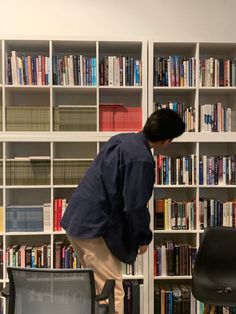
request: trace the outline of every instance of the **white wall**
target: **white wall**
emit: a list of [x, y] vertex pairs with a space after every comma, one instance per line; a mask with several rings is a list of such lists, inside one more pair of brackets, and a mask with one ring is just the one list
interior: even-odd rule
[[235, 27], [236, 9], [236, 0], [123, 0], [23, 0], [0, 0], [0, 38], [8, 38], [29, 37], [38, 38], [42, 37], [47, 38], [69, 37], [73, 38], [78, 37], [101, 38], [110, 38], [149, 39], [173, 41], [236, 41]]

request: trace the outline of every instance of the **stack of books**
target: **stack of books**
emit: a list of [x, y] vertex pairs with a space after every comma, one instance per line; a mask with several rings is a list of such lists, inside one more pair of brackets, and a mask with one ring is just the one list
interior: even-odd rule
[[86, 172], [92, 161], [93, 160], [86, 160], [64, 159], [54, 159], [53, 164], [53, 183], [56, 185], [69, 185], [78, 184], [84, 176]]
[[142, 128], [142, 107], [127, 107], [123, 104], [119, 103], [105, 103], [99, 105], [99, 127], [100, 131], [140, 131]]
[[16, 157], [13, 159], [6, 159], [6, 184], [9, 185], [50, 185], [50, 157], [46, 156], [33, 156], [31, 157]]
[[51, 207], [50, 204], [45, 204], [38, 206], [34, 205], [30, 206], [11, 205], [6, 207], [6, 232], [37, 232], [50, 231], [50, 225], [51, 227], [50, 218], [50, 211]]
[[54, 108], [54, 130], [57, 131], [96, 131], [97, 127], [97, 111], [96, 107], [83, 107], [79, 105], [60, 105]]
[[48, 107], [10, 107], [10, 106], [6, 108], [6, 127], [7, 131], [49, 131], [50, 129], [50, 108]]

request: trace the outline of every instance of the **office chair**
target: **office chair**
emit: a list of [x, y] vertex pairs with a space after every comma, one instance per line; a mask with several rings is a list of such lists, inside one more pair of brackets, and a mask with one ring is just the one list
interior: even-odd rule
[[[115, 284], [114, 280], [107, 280], [100, 295], [95, 295], [95, 288], [94, 275], [92, 269], [42, 269], [28, 268], [8, 267], [9, 284], [8, 289], [2, 290], [2, 295], [8, 299], [8, 309], [7, 314], [43, 314], [47, 313], [54, 314], [83, 314], [114, 314], [114, 288]], [[98, 301], [109, 299], [109, 304], [100, 305]]]
[[196, 258], [192, 279], [192, 292], [195, 298], [203, 303], [226, 307], [227, 308], [236, 306], [236, 229], [231, 227], [209, 227], [204, 231]]

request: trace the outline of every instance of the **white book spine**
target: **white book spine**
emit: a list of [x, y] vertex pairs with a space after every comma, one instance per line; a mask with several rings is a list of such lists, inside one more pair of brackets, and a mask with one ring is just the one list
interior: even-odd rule
[[44, 204], [43, 207], [43, 220], [44, 228], [44, 232], [50, 232], [51, 230], [50, 214], [51, 209], [51, 205], [49, 204]]
[[113, 75], [114, 73], [113, 67], [114, 69], [114, 60], [113, 62], [114, 57], [112, 56], [108, 56], [108, 84], [109, 86], [113, 86], [114, 84], [114, 79]]
[[166, 276], [167, 274], [167, 268], [166, 253], [166, 247], [167, 246], [163, 245], [161, 247], [161, 276]]

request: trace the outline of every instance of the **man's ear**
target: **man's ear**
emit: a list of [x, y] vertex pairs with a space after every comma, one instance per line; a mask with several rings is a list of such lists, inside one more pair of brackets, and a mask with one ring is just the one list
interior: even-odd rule
[[166, 139], [168, 140], [164, 140], [162, 145], [165, 147], [165, 146], [169, 146], [167, 145], [171, 143], [171, 139]]

